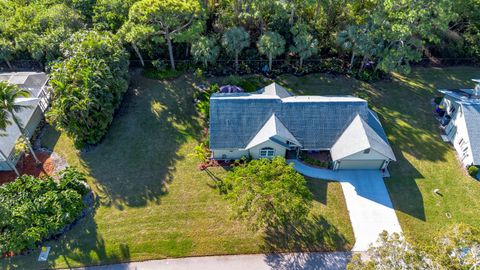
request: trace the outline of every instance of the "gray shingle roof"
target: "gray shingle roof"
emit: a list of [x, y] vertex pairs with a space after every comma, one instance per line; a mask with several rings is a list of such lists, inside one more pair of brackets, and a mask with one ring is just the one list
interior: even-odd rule
[[336, 161], [368, 149], [372, 149], [390, 159], [395, 161], [396, 159], [390, 145], [364, 120], [358, 115], [350, 124], [335, 143], [331, 150], [332, 161]]
[[330, 149], [345, 129], [358, 114], [367, 123], [373, 122], [372, 128], [377, 132], [381, 130], [380, 137], [387, 139], [380, 125], [375, 126], [375, 118], [371, 114], [366, 101], [358, 98], [347, 96], [324, 97], [320, 96], [296, 96], [283, 98], [271, 94], [265, 95], [258, 93], [246, 94], [213, 94], [210, 100], [210, 149], [244, 149], [265, 123], [273, 114], [278, 118], [305, 149], [315, 150], [320, 149]]
[[468, 104], [462, 104], [462, 109], [463, 111], [470, 143], [470, 147], [472, 151], [473, 157], [473, 161], [475, 165], [480, 165], [480, 103], [472, 103]]

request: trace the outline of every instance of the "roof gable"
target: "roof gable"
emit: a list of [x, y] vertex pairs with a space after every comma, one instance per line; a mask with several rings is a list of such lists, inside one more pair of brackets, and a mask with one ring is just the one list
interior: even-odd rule
[[368, 149], [371, 149], [392, 160], [396, 160], [393, 151], [388, 143], [371, 127], [370, 127], [358, 114], [334, 144], [331, 150], [332, 159], [335, 161]]
[[288, 130], [275, 115], [274, 112], [272, 115], [258, 132], [252, 139], [244, 149], [249, 149], [269, 140], [274, 136], [278, 136], [284, 139], [292, 142], [299, 146], [302, 146], [297, 140]]
[[255, 92], [257, 94], [267, 95], [271, 96], [275, 96], [279, 98], [284, 98], [292, 96], [292, 94], [287, 90], [283, 87], [276, 83], [271, 83], [273, 84], [268, 85], [261, 89]]

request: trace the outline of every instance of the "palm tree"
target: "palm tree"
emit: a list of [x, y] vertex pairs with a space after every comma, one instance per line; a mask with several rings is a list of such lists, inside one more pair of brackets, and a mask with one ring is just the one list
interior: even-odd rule
[[[10, 84], [6, 82], [2, 81], [0, 84], [0, 110], [2, 115], [8, 115], [7, 112], [11, 115], [12, 120], [19, 129], [23, 138], [29, 149], [37, 164], [41, 163], [35, 154], [32, 146], [24, 128], [22, 126], [19, 119], [16, 117], [15, 113], [17, 113], [24, 109], [28, 108], [28, 106], [22, 105], [17, 102], [16, 103], [16, 99], [29, 97], [30, 93], [27, 91], [22, 89], [16, 85]], [[7, 119], [7, 124], [9, 122]]]
[[[8, 118], [8, 114], [4, 110], [0, 111], [0, 131], [5, 131], [7, 126], [11, 123], [10, 122]], [[0, 151], [0, 155], [11, 168], [17, 175], [18, 176], [20, 176], [20, 174], [15, 165], [11, 163], [6, 154], [1, 150]], [[5, 136], [4, 134], [0, 133], [0, 136]]]

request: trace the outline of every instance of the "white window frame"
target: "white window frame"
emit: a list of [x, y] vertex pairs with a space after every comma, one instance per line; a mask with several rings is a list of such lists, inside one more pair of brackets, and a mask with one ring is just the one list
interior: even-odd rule
[[263, 158], [269, 158], [274, 156], [275, 154], [275, 150], [273, 148], [269, 147], [265, 147], [265, 148], [260, 149], [260, 157]]

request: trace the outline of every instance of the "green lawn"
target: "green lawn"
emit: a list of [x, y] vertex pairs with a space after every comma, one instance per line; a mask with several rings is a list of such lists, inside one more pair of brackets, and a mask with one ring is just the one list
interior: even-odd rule
[[[292, 76], [282, 76], [279, 81], [295, 90], [299, 94], [353, 94], [369, 100], [371, 106], [379, 113], [398, 160], [390, 166], [392, 178], [385, 181], [402, 227], [407, 236], [416, 243], [425, 243], [432, 238], [432, 234], [452, 224], [463, 222], [475, 226], [480, 226], [480, 183], [469, 177], [456, 158], [456, 153], [449, 144], [442, 142], [437, 125], [432, 113], [431, 99], [437, 95], [436, 88], [455, 88], [473, 85], [470, 79], [480, 77], [480, 69], [468, 67], [454, 67], [450, 68], [416, 68], [407, 76], [393, 75], [391, 80], [370, 84], [341, 76], [325, 75], [313, 75], [299, 78]], [[443, 196], [435, 195], [433, 190], [438, 188]]]
[[[51, 131], [43, 142], [67, 158], [70, 164], [82, 167], [90, 176], [89, 181], [97, 195], [97, 206], [94, 214], [82, 220], [71, 232], [52, 242], [52, 252], [48, 264], [35, 263], [38, 251], [30, 255], [2, 261], [1, 268], [35, 268], [52, 266], [59, 267], [172, 257], [262, 252], [274, 249], [318, 249], [335, 246], [339, 249], [351, 247], [354, 241], [341, 189], [338, 183], [309, 180], [309, 187], [316, 196], [311, 221], [304, 227], [313, 231], [297, 237], [299, 242], [284, 244], [273, 234], [254, 234], [245, 224], [229, 219], [227, 206], [213, 186], [215, 177], [221, 177], [226, 173], [218, 168], [210, 170], [211, 175], [196, 170], [196, 162], [189, 155], [202, 132], [201, 121], [195, 115], [192, 102], [191, 76], [186, 76], [170, 82], [162, 82], [136, 77], [134, 82], [110, 131], [102, 143], [84, 152], [77, 152], [66, 137]], [[447, 88], [471, 85], [469, 79], [480, 76], [480, 69], [467, 67], [448, 68], [415, 68], [409, 76], [393, 75], [391, 80], [370, 84], [342, 76], [320, 74], [298, 77], [287, 75], [278, 77], [278, 82], [291, 88], [298, 94], [352, 94], [368, 99], [371, 105], [380, 115], [398, 160], [390, 166], [392, 176], [386, 183], [404, 231], [409, 238], [418, 243], [426, 243], [436, 231], [450, 224], [462, 222], [478, 226], [480, 222], [480, 183], [469, 177], [458, 162], [452, 147], [441, 141], [430, 103], [437, 87]], [[443, 196], [433, 194], [435, 188], [439, 189]], [[215, 78], [215, 82], [221, 82], [223, 78]]]
[[0, 269], [34, 269], [52, 267], [66, 267], [176, 257], [222, 254], [234, 254], [303, 249], [324, 250], [345, 250], [351, 248], [354, 240], [340, 184], [308, 179], [315, 200], [312, 217], [303, 230], [293, 241], [286, 242], [271, 232], [264, 234], [252, 232], [245, 223], [233, 220], [229, 216], [227, 205], [214, 186], [216, 178], [222, 178], [225, 174], [224, 169], [214, 168], [202, 173], [196, 169], [197, 162], [190, 155], [203, 131], [202, 122], [196, 115], [193, 104], [192, 76], [185, 76], [173, 81], [162, 82], [135, 76], [132, 87], [127, 94], [107, 136], [100, 144], [80, 152], [76, 150], [68, 138], [50, 128], [42, 142], [44, 146], [51, 148], [66, 158], [70, 164], [82, 168], [89, 176], [89, 182], [97, 197], [94, 212], [79, 222], [72, 230], [58, 239], [47, 243], [52, 247], [48, 263], [37, 263], [38, 249], [28, 255], [1, 260]]

